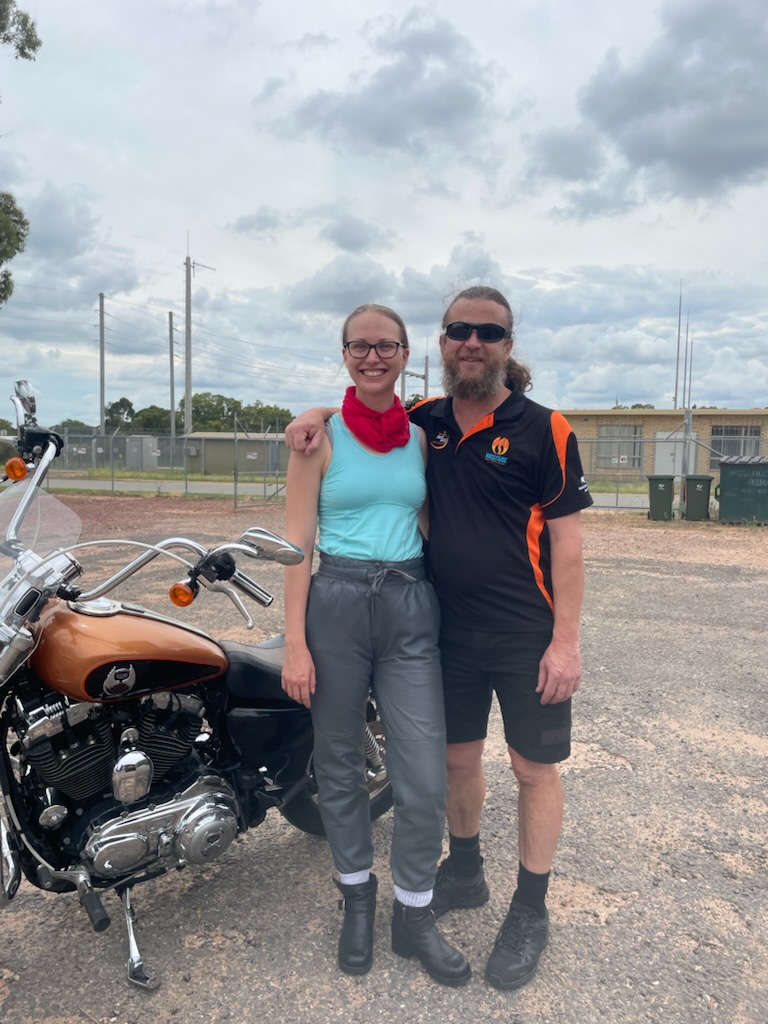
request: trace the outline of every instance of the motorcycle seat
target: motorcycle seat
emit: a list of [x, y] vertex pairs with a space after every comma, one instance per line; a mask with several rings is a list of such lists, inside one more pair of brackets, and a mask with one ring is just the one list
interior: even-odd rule
[[257, 644], [250, 644], [233, 641], [222, 641], [221, 646], [228, 658], [229, 666], [226, 678], [227, 691], [233, 697], [251, 701], [261, 701], [265, 700], [293, 703], [282, 688], [281, 680], [284, 646], [284, 637], [279, 635]]

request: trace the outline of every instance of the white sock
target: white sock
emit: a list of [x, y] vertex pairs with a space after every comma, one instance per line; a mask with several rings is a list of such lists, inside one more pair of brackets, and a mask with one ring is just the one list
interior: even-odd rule
[[414, 892], [402, 889], [398, 885], [394, 885], [394, 890], [396, 898], [401, 904], [411, 907], [426, 907], [431, 903], [433, 895], [433, 889], [422, 892]]
[[370, 877], [370, 869], [351, 873], [339, 873], [339, 882], [343, 885], [355, 885], [362, 884], [368, 881]]

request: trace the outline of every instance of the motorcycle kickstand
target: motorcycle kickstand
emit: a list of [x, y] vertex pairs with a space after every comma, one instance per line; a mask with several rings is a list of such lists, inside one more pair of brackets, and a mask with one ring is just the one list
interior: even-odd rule
[[131, 900], [130, 886], [118, 891], [123, 907], [128, 935], [129, 947], [129, 958], [127, 970], [128, 981], [147, 990], [157, 989], [159, 983], [158, 980], [147, 975], [144, 969], [144, 964], [136, 941], [134, 925], [135, 915]]

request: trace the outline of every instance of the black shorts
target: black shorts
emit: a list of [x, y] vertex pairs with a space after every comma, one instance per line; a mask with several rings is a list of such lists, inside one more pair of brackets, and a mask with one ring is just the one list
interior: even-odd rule
[[543, 705], [536, 690], [540, 660], [551, 639], [551, 631], [499, 634], [444, 628], [440, 640], [448, 744], [470, 742], [486, 738], [493, 693], [497, 696], [503, 719], [505, 738], [508, 745], [526, 759], [539, 763], [557, 763], [570, 756], [571, 720], [571, 699], [561, 703]]

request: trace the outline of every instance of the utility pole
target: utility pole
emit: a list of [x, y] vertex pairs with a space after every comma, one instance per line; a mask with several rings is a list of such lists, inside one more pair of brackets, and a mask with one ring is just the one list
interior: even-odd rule
[[[682, 405], [684, 409], [687, 408], [686, 401], [686, 385], [688, 374], [688, 355], [689, 333], [689, 311], [687, 311], [686, 322], [684, 357], [683, 376], [683, 384]], [[688, 404], [690, 404], [690, 396], [688, 396]]]
[[169, 322], [169, 345], [170, 367], [170, 468], [174, 469], [175, 439], [175, 429], [176, 425], [175, 416], [175, 397], [174, 374], [174, 363], [173, 314], [170, 310], [168, 314]]
[[104, 436], [106, 432], [105, 419], [105, 328], [104, 293], [99, 293], [99, 341], [100, 363], [100, 395], [99, 406], [100, 410], [99, 429], [100, 435]]
[[689, 406], [684, 408], [683, 445], [683, 465], [682, 472], [684, 476], [690, 472], [691, 455], [692, 431], [692, 411]]
[[428, 355], [425, 355], [424, 362], [424, 373], [420, 373], [406, 369], [401, 372], [401, 402], [405, 401], [406, 382], [405, 378], [408, 376], [424, 380], [424, 398], [428, 397], [429, 383], [429, 370]]
[[185, 269], [185, 399], [184, 422], [184, 433], [187, 437], [192, 431], [192, 339], [191, 314], [191, 280], [194, 270], [198, 266], [213, 270], [216, 268], [193, 262], [188, 253], [184, 263]]
[[192, 379], [192, 372], [191, 359], [192, 355], [191, 334], [191, 286], [192, 262], [188, 254], [185, 260], [185, 397], [184, 420], [184, 433], [186, 437], [192, 432], [192, 406], [191, 401]]

